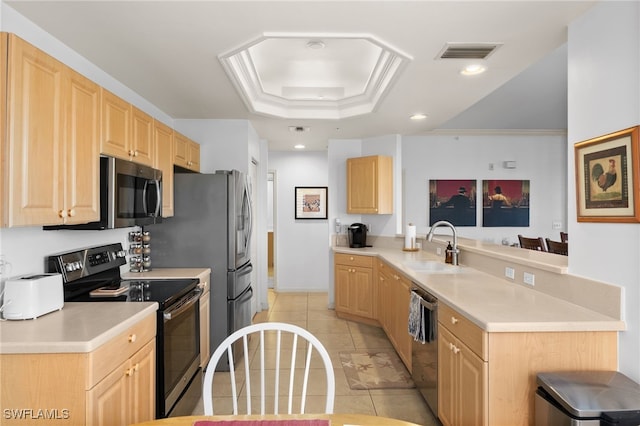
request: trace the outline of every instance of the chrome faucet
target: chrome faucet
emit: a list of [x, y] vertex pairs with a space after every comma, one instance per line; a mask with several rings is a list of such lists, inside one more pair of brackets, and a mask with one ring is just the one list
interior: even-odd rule
[[445, 226], [450, 228], [452, 230], [453, 236], [452, 264], [453, 265], [458, 265], [458, 257], [459, 251], [457, 245], [457, 232], [453, 224], [447, 221], [442, 220], [434, 223], [431, 228], [427, 236], [427, 241], [432, 242], [435, 229], [441, 226]]

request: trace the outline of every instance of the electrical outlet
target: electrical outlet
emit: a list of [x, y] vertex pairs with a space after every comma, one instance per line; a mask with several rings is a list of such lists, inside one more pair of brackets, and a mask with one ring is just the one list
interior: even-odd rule
[[510, 267], [505, 267], [505, 277], [506, 277], [510, 279], [515, 279], [515, 272], [514, 268]]
[[438, 255], [442, 255], [442, 249], [441, 247], [437, 247], [436, 250], [436, 254]]
[[523, 282], [526, 284], [533, 286], [535, 285], [535, 275], [531, 273], [525, 272], [524, 273], [523, 278]]

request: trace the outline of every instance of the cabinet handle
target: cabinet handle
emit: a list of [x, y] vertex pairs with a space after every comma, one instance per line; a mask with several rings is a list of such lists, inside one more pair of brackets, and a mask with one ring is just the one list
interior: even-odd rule
[[456, 324], [460, 321], [457, 318], [452, 316], [451, 319], [451, 323], [455, 325]]
[[137, 339], [137, 338], [136, 334], [131, 334], [133, 335], [129, 335], [128, 340], [130, 343], [134, 343]]
[[68, 217], [74, 217], [75, 215], [75, 210], [73, 209], [68, 209]]
[[134, 373], [138, 371], [139, 369], [139, 363], [136, 363], [132, 369]]
[[401, 279], [400, 278], [398, 275], [394, 275], [394, 279], [397, 280]]
[[351, 256], [349, 260], [352, 261], [354, 260], [353, 256]]
[[454, 354], [458, 354], [460, 352], [460, 348], [456, 347], [458, 346], [453, 345], [453, 352]]
[[132, 157], [134, 156], [134, 150], [129, 150], [128, 155]]
[[59, 218], [65, 218], [67, 214], [66, 210], [60, 210], [58, 214]]
[[131, 369], [127, 369], [125, 372], [125, 376], [129, 377], [132, 376], [133, 372], [133, 370]]

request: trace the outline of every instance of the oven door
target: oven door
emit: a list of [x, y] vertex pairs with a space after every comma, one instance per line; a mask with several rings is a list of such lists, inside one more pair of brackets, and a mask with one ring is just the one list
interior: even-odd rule
[[109, 159], [113, 164], [109, 169], [109, 180], [112, 184], [112, 191], [109, 195], [113, 214], [113, 227], [118, 228], [139, 225], [148, 225], [161, 221], [162, 191], [162, 172], [147, 166], [142, 165], [118, 159]]
[[200, 346], [199, 338], [200, 334], [199, 301], [202, 290], [198, 288], [183, 297], [159, 314], [161, 317], [159, 321], [157, 343], [159, 356], [157, 380], [158, 395], [157, 402], [157, 417], [162, 418], [170, 416], [172, 411], [184, 394], [188, 394], [187, 389], [193, 382], [194, 375], [199, 372]]

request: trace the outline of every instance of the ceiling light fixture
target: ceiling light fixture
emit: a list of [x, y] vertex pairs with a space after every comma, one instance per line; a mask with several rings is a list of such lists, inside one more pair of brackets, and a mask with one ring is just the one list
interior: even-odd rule
[[297, 149], [304, 149], [305, 147], [305, 145], [301, 144], [298, 144], [294, 145], [294, 148]]
[[411, 121], [412, 120], [423, 120], [427, 118], [427, 115], [422, 113], [417, 113], [410, 116]]
[[477, 75], [482, 73], [486, 71], [487, 67], [483, 65], [478, 63], [474, 63], [476, 64], [472, 64], [468, 65], [460, 71], [461, 74], [467, 76]]

